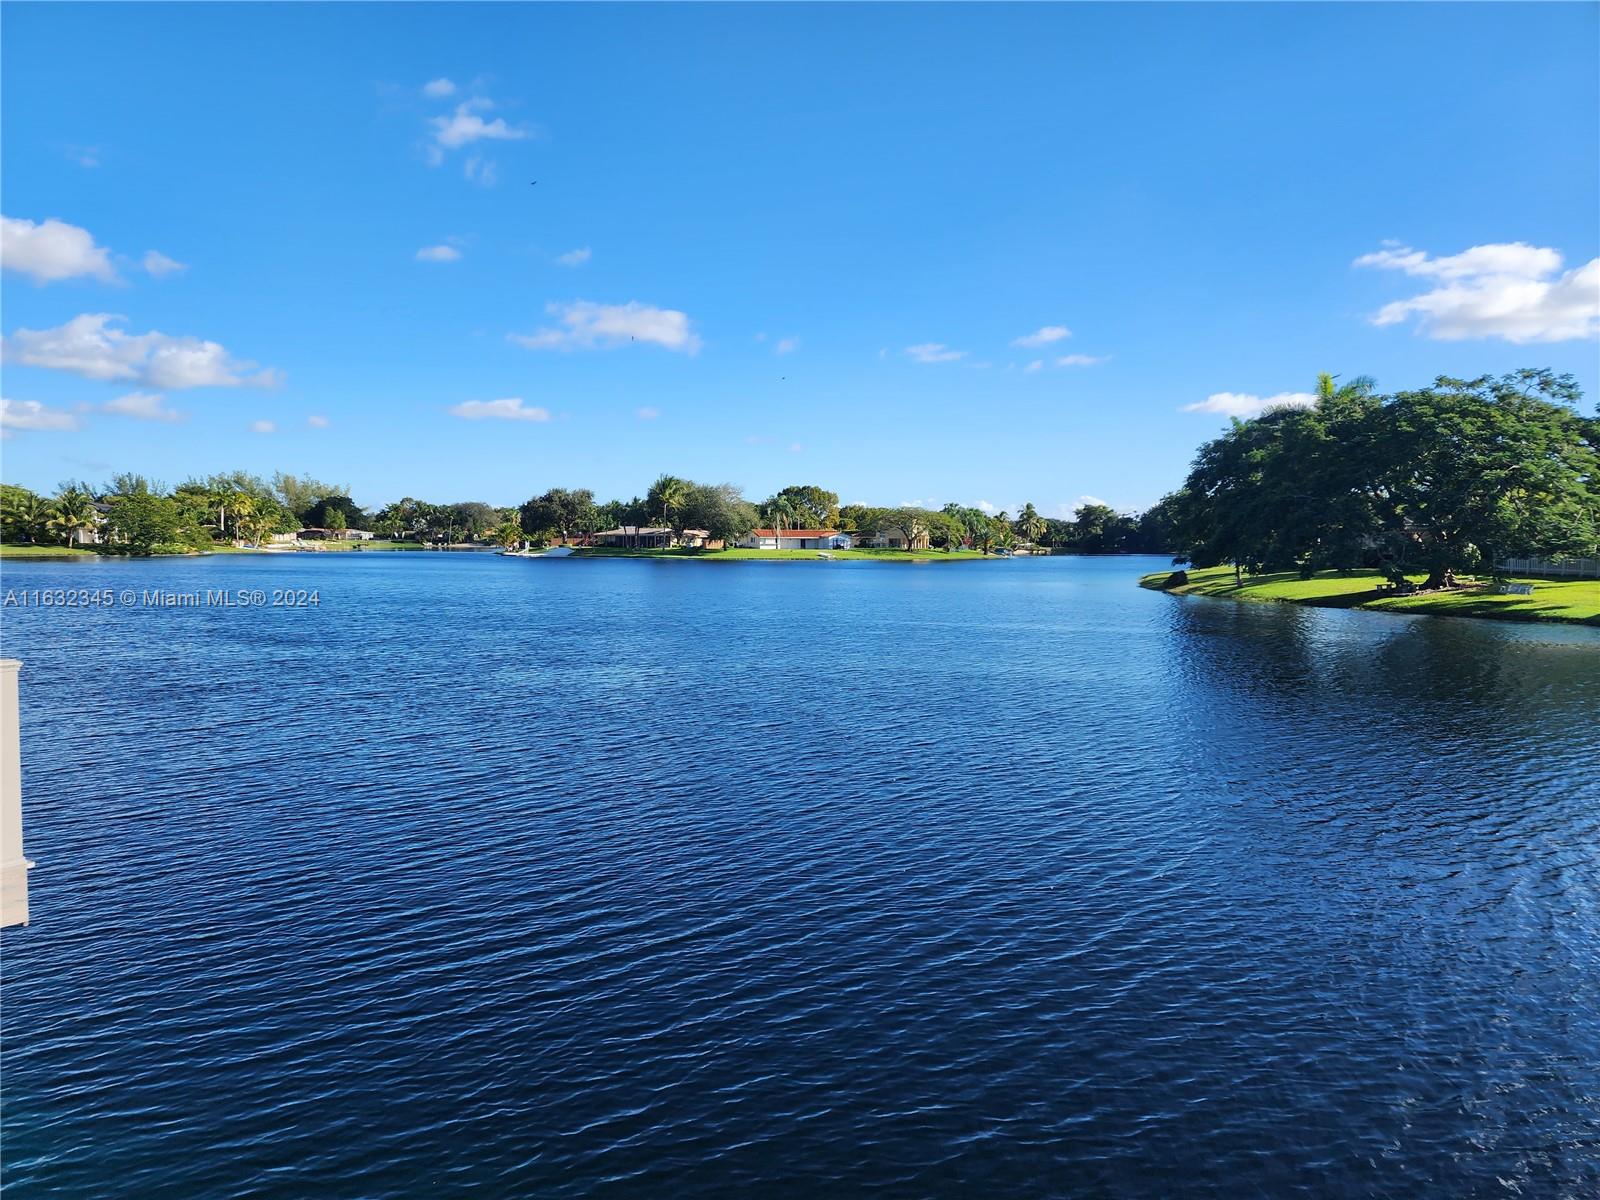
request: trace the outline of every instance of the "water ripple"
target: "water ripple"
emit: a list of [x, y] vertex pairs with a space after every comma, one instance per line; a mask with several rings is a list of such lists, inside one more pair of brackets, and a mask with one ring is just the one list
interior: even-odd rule
[[30, 586], [319, 587], [324, 606], [310, 611], [9, 611], [4, 652], [25, 659], [25, 766], [35, 925], [4, 935], [4, 1183], [26, 1196], [596, 1196], [1591, 1196], [1600, 1193], [1600, 744], [1600, 636], [1578, 631], [1176, 599], [1134, 590], [1139, 560], [1053, 560], [937, 568], [744, 566], [364, 556], [11, 566]]

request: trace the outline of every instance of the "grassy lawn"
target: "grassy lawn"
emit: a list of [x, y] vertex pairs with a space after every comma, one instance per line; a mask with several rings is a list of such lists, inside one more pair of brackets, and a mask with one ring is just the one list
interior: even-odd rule
[[82, 547], [48, 546], [25, 544], [0, 544], [0, 558], [21, 559], [48, 559], [91, 558], [96, 556], [93, 551]]
[[861, 560], [906, 563], [938, 562], [974, 560], [990, 557], [975, 551], [956, 551], [947, 553], [939, 550], [909, 551], [886, 549], [862, 549], [823, 551], [811, 550], [731, 549], [707, 551], [680, 548], [668, 549], [631, 549], [608, 547], [575, 548], [573, 557], [595, 557], [677, 558], [710, 561], [802, 561], [823, 562], [819, 554], [826, 553], [836, 560]]
[[[1357, 607], [1382, 611], [1480, 617], [1511, 620], [1572, 622], [1600, 625], [1600, 580], [1518, 580], [1533, 584], [1534, 592], [1529, 596], [1495, 594], [1491, 586], [1417, 595], [1391, 596], [1375, 591], [1385, 577], [1375, 572], [1320, 572], [1303, 581], [1295, 571], [1245, 577], [1243, 585], [1237, 587], [1232, 567], [1217, 567], [1188, 571], [1189, 584], [1170, 589], [1173, 593], [1214, 596], [1253, 601], [1284, 602], [1327, 607]], [[1170, 571], [1143, 576], [1139, 585], [1161, 591]], [[1417, 574], [1412, 581], [1420, 583], [1424, 577]]]

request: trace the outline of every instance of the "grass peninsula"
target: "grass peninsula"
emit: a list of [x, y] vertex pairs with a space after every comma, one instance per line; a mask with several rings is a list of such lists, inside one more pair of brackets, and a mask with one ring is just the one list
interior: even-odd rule
[[1317, 607], [1356, 608], [1386, 612], [1477, 617], [1505, 620], [1559, 622], [1600, 626], [1600, 580], [1516, 580], [1533, 585], [1532, 595], [1500, 594], [1490, 585], [1394, 596], [1377, 590], [1386, 578], [1375, 571], [1320, 571], [1305, 579], [1296, 571], [1247, 576], [1238, 584], [1232, 567], [1223, 566], [1186, 571], [1187, 581], [1169, 586], [1175, 572], [1163, 571], [1145, 575], [1139, 580], [1140, 587], [1182, 595], [1195, 595], [1253, 602], [1291, 603]]

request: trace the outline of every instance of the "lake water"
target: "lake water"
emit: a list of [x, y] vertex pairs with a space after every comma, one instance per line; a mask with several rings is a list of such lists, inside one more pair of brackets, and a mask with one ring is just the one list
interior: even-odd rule
[[34, 925], [3, 934], [4, 1183], [22, 1197], [755, 1196], [1572, 1196], [1600, 1193], [1600, 631], [1176, 599], [1133, 586], [1157, 559], [1065, 559], [928, 565], [511, 560], [492, 556], [371, 554], [6, 565], [4, 588], [318, 589], [317, 609], [6, 610], [3, 652], [23, 659], [25, 803]]

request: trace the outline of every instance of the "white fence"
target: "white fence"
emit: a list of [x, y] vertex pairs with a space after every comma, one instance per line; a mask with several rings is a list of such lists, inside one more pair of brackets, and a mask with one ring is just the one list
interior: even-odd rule
[[1600, 578], [1600, 558], [1584, 558], [1564, 559], [1559, 561], [1540, 558], [1515, 558], [1502, 560], [1498, 569], [1511, 574], [1530, 574], [1555, 578]]
[[27, 871], [33, 864], [23, 856], [22, 837], [20, 750], [20, 728], [18, 702], [18, 673], [22, 664], [18, 660], [0, 659], [0, 926], [26, 925], [29, 921]]

